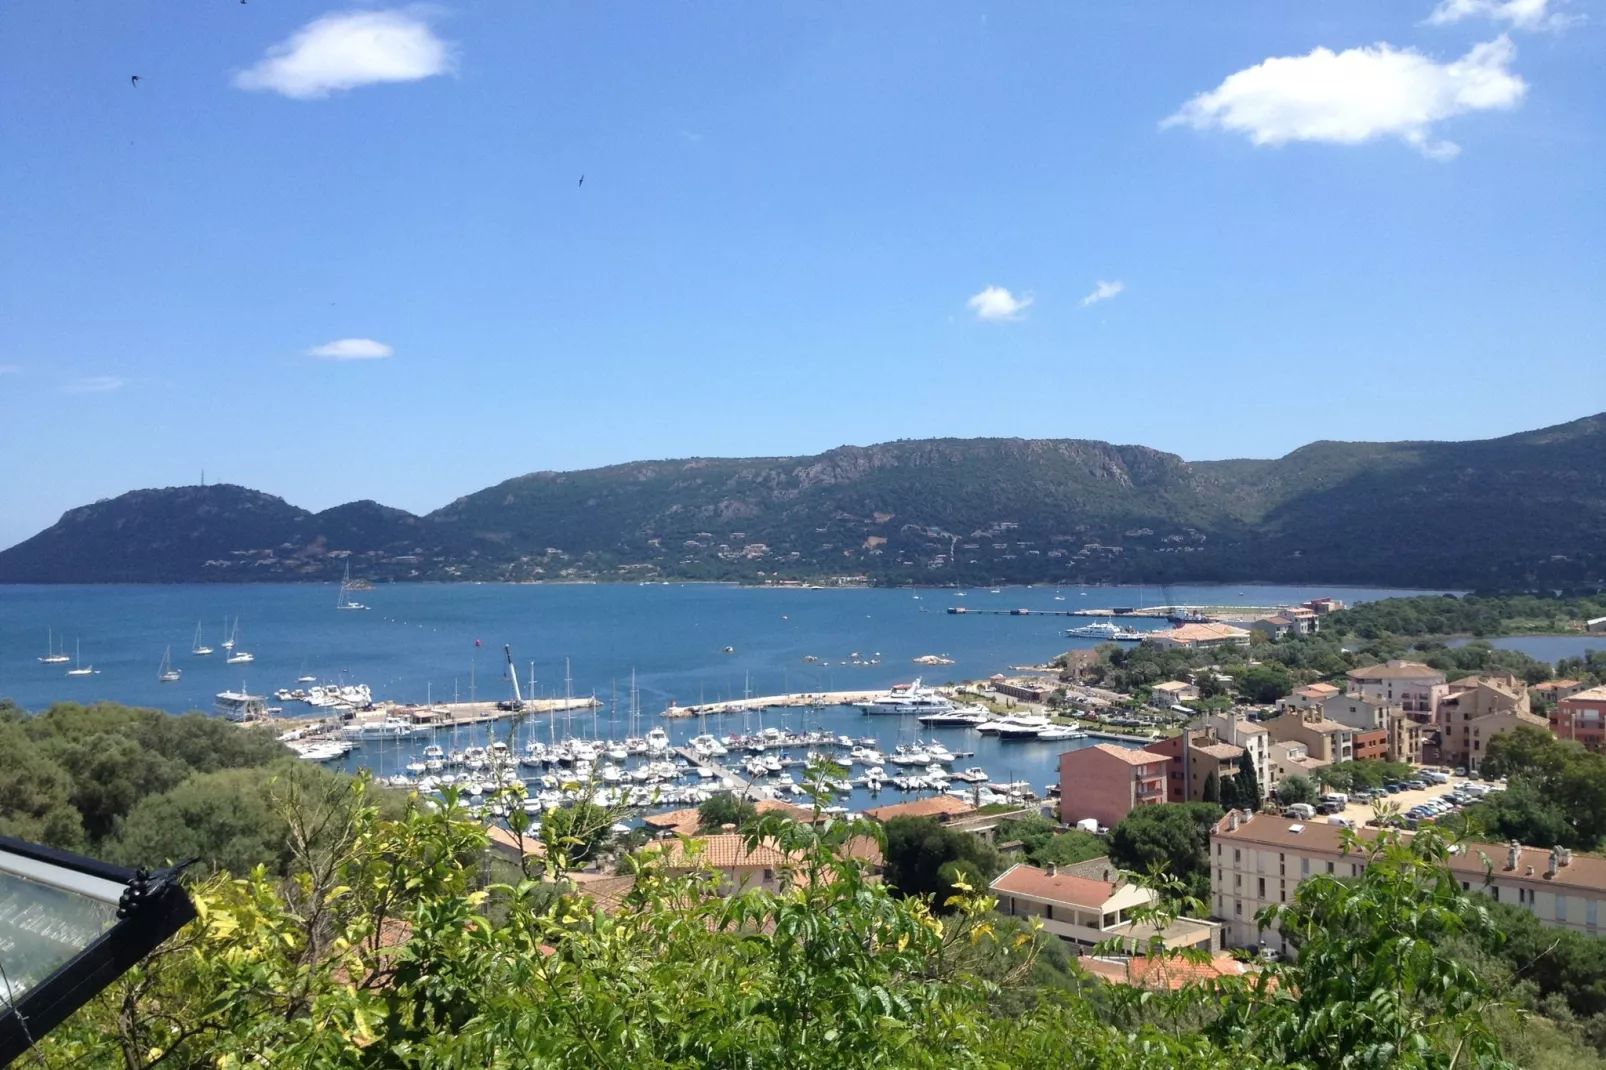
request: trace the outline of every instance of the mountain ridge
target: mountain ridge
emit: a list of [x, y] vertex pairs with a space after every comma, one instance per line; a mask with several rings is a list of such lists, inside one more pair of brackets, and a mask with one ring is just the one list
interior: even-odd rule
[[836, 447], [818, 454], [748, 458], [695, 457], [638, 461], [582, 470], [525, 472], [419, 515], [364, 499], [312, 513], [273, 495], [227, 484], [139, 490], [65, 511], [58, 523], [0, 553], [0, 582], [162, 582], [330, 580], [347, 566], [371, 580], [710, 579], [760, 581], [854, 575], [872, 582], [1305, 582], [1484, 587], [1589, 582], [1606, 569], [1606, 414], [1498, 438], [1457, 442], [1311, 442], [1279, 458], [1191, 461], [1150, 447], [1085, 439], [935, 438]]

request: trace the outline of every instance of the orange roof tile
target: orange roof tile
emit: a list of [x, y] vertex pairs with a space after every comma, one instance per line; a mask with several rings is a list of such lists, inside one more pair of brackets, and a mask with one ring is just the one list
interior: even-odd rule
[[1101, 743], [1067, 753], [1074, 754], [1097, 752], [1112, 757], [1134, 766], [1141, 766], [1170, 760], [1168, 755], [1139, 748], [1134, 748], [1108, 743]]
[[1023, 895], [1050, 902], [1082, 907], [1092, 910], [1100, 910], [1119, 888], [1118, 884], [1062, 873], [1049, 874], [1047, 870], [1024, 864], [1018, 863], [992, 882], [992, 891]]
[[1218, 954], [1207, 962], [1192, 962], [1180, 957], [1152, 957], [1142, 956], [1124, 960], [1089, 956], [1078, 960], [1078, 964], [1088, 972], [1108, 982], [1152, 988], [1179, 989], [1190, 983], [1206, 982], [1222, 977], [1239, 976], [1251, 971], [1247, 964], [1229, 954]]
[[972, 813], [976, 808], [972, 804], [951, 795], [936, 795], [903, 803], [893, 804], [865, 811], [865, 816], [877, 821], [884, 822], [900, 817], [926, 817], [957, 816]]

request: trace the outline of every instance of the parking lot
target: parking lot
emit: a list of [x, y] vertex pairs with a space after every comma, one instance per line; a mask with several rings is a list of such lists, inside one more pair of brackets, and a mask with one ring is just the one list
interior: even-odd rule
[[[1415, 805], [1446, 798], [1458, 785], [1471, 784], [1492, 790], [1504, 789], [1504, 781], [1493, 781], [1477, 780], [1451, 775], [1447, 784], [1434, 784], [1425, 789], [1407, 788], [1396, 793], [1386, 794], [1377, 801], [1397, 808], [1402, 816]], [[1373, 800], [1353, 800], [1339, 815], [1353, 821], [1356, 827], [1364, 827], [1374, 816]], [[1317, 820], [1325, 820], [1326, 815], [1318, 815]]]

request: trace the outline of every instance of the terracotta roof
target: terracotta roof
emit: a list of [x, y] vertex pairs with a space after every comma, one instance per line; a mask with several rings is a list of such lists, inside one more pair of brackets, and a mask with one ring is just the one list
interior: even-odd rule
[[[694, 836], [700, 828], [700, 817], [698, 808], [687, 808], [644, 817], [643, 824], [656, 830]], [[752, 801], [753, 809], [760, 815], [779, 813], [800, 822], [809, 822], [813, 817], [813, 809], [778, 800], [759, 799]]]
[[1250, 634], [1247, 630], [1228, 625], [1216, 623], [1200, 624], [1183, 624], [1165, 633], [1160, 633], [1160, 637], [1183, 643], [1246, 637]]
[[1552, 691], [1580, 686], [1580, 680], [1565, 680], [1547, 681], [1531, 686], [1530, 690], [1543, 691]]
[[1341, 693], [1340, 689], [1334, 685], [1323, 682], [1319, 682], [1296, 689], [1294, 694], [1306, 697], [1329, 697]]
[[877, 821], [885, 822], [900, 817], [924, 817], [957, 816], [974, 812], [977, 807], [954, 796], [942, 794], [877, 808], [865, 811], [865, 816]]
[[1279, 615], [1275, 615], [1266, 617], [1259, 618], [1257, 623], [1261, 622], [1268, 623], [1279, 626], [1293, 626], [1293, 620], [1285, 616]]
[[[663, 841], [663, 866], [670, 870], [686, 870], [698, 868], [731, 869], [777, 869], [800, 860], [797, 855], [789, 856], [768, 842], [761, 842], [749, 850], [745, 835], [737, 833], [720, 833], [699, 837], [679, 838]], [[864, 859], [876, 865], [881, 864], [882, 856], [879, 846], [873, 838], [860, 836], [845, 843], [840, 852], [841, 856]]]
[[1567, 698], [1559, 701], [1566, 704], [1583, 703], [1591, 703], [1606, 700], [1606, 685], [1579, 692]]
[[[1520, 847], [1518, 867], [1506, 869], [1509, 848], [1498, 844], [1468, 842], [1461, 845], [1450, 861], [1450, 869], [1474, 886], [1485, 878], [1485, 858], [1497, 880], [1525, 882], [1535, 887], [1547, 886], [1572, 888], [1606, 894], [1606, 858], [1574, 854], [1569, 865], [1559, 867], [1555, 877], [1547, 876], [1550, 851], [1543, 848]], [[1295, 848], [1305, 852], [1340, 853], [1343, 831], [1342, 827], [1319, 822], [1303, 822], [1260, 813], [1248, 821], [1240, 820], [1239, 829], [1229, 830], [1227, 817], [1215, 826], [1212, 836], [1240, 842]], [[1375, 838], [1377, 829], [1364, 828], [1357, 831], [1363, 839]], [[1533, 866], [1534, 874], [1527, 876], [1528, 866]], [[1301, 832], [1289, 831], [1299, 825]]]
[[1236, 759], [1242, 756], [1244, 752], [1243, 748], [1227, 743], [1218, 742], [1206, 744], [1195, 744], [1192, 749], [1197, 752], [1222, 760]]
[[1421, 663], [1403, 662], [1396, 665], [1382, 664], [1350, 670], [1346, 675], [1353, 680], [1386, 679], [1414, 679], [1433, 676], [1437, 676], [1443, 679], [1443, 674], [1430, 666]]
[[[487, 825], [486, 831], [493, 845], [504, 848], [515, 853], [521, 848], [520, 838], [508, 829], [498, 824]], [[537, 832], [527, 831], [522, 838], [523, 853], [528, 856], [544, 854], [544, 847]]]
[[1169, 760], [1169, 756], [1160, 753], [1138, 748], [1131, 748], [1109, 743], [1100, 743], [1089, 747], [1066, 753], [1073, 754], [1081, 754], [1091, 752], [1098, 752], [1118, 759], [1132, 766], [1140, 766]]
[[1156, 691], [1177, 691], [1186, 690], [1194, 687], [1195, 685], [1180, 681], [1173, 680], [1151, 686], [1151, 690]]
[[1083, 907], [1092, 910], [1101, 910], [1120, 888], [1118, 884], [1062, 873], [1050, 875], [1046, 870], [1024, 864], [1015, 864], [991, 883], [992, 891], [1022, 895], [1054, 903]]
[[1180, 957], [1151, 958], [1146, 956], [1118, 959], [1089, 956], [1078, 960], [1078, 964], [1089, 973], [1110, 983], [1127, 984], [1156, 989], [1179, 989], [1188, 984], [1206, 982], [1222, 977], [1239, 976], [1251, 971], [1250, 965], [1228, 954], [1220, 953], [1207, 962], [1191, 962]]

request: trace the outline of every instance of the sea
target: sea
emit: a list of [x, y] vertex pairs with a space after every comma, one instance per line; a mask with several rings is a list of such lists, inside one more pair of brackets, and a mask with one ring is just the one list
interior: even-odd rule
[[[1276, 606], [1328, 595], [1351, 603], [1423, 592], [1396, 589], [1271, 586], [1081, 587], [927, 588], [773, 588], [674, 584], [384, 585], [354, 594], [368, 609], [337, 611], [333, 585], [0, 586], [0, 695], [36, 711], [56, 702], [109, 700], [170, 711], [211, 710], [218, 691], [245, 689], [257, 695], [295, 686], [298, 677], [369, 686], [375, 699], [411, 703], [509, 698], [508, 649], [525, 697], [543, 697], [596, 695], [600, 709], [530, 719], [519, 730], [541, 740], [565, 734], [623, 738], [633, 675], [648, 724], [663, 724], [677, 745], [704, 730], [722, 736], [766, 726], [819, 729], [880, 740], [885, 752], [919, 737], [940, 739], [950, 750], [975, 752], [955, 767], [981, 766], [995, 782], [1026, 780], [1041, 789], [1056, 777], [1059, 753], [1099, 741], [1007, 742], [966, 729], [927, 730], [910, 718], [867, 716], [848, 706], [673, 721], [656, 717], [668, 706], [796, 692], [877, 689], [920, 677], [934, 686], [1040, 664], [1066, 650], [1096, 643], [1064, 636], [1066, 628], [1087, 622], [1052, 613], [1153, 604]], [[344, 763], [394, 775], [431, 740], [417, 738], [358, 748]], [[225, 666], [220, 642], [229, 634], [256, 659], [249, 664]], [[487, 729], [479, 727], [443, 745], [484, 745]], [[158, 683], [158, 669], [168, 651], [181, 681]], [[49, 644], [74, 660], [65, 666], [40, 664]], [[952, 665], [925, 667], [912, 660], [927, 654], [951, 658]], [[191, 654], [197, 634], [217, 652], [205, 658]], [[1138, 629], [1167, 628], [1163, 620], [1130, 619]], [[94, 667], [93, 675], [67, 677], [72, 664]], [[286, 702], [287, 720], [312, 709]]]

